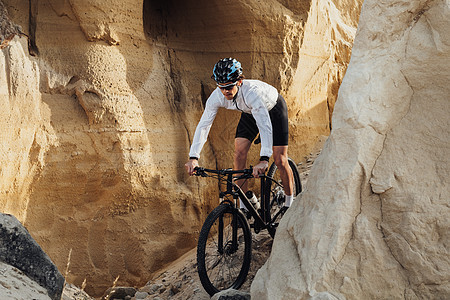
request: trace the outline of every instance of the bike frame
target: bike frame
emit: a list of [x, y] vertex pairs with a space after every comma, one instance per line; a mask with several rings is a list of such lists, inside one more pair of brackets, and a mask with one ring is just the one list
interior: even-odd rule
[[[227, 202], [232, 205], [235, 210], [234, 215], [237, 211], [237, 205], [236, 205], [238, 198], [244, 203], [249, 212], [255, 220], [254, 227], [255, 232], [257, 233], [262, 229], [267, 229], [272, 235], [275, 231], [275, 227], [271, 220], [270, 211], [270, 195], [266, 195], [265, 185], [267, 180], [271, 180], [278, 185], [281, 185], [271, 178], [267, 177], [266, 175], [262, 175], [259, 177], [260, 181], [261, 209], [261, 214], [257, 212], [253, 205], [242, 190], [234, 181], [238, 179], [247, 179], [251, 178], [251, 169], [239, 170], [224, 169], [222, 170], [214, 170], [199, 168], [198, 170], [206, 172], [213, 173], [226, 177], [227, 186], [226, 191], [222, 191], [219, 184], [219, 193], [220, 203]], [[238, 246], [235, 244], [237, 240], [237, 230], [233, 230], [233, 249]], [[233, 216], [233, 227], [237, 229], [237, 218]], [[222, 223], [219, 224], [219, 236], [222, 236], [223, 227]], [[224, 200], [226, 195], [231, 195], [234, 201]], [[237, 174], [243, 174], [239, 177], [232, 177]], [[222, 245], [222, 241], [220, 241], [218, 245]], [[219, 178], [220, 181], [225, 179]], [[223, 251], [223, 249], [219, 249], [219, 251]]]

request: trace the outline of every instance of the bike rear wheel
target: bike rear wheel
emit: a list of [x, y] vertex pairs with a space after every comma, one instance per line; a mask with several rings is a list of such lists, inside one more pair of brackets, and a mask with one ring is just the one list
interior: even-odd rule
[[[265, 189], [266, 193], [269, 197], [270, 212], [272, 223], [277, 226], [281, 218], [284, 214], [287, 209], [283, 208], [285, 200], [285, 193], [283, 189], [281, 180], [280, 173], [275, 163], [272, 163], [267, 174], [268, 177], [272, 178], [275, 182], [271, 180], [266, 180]], [[292, 171], [294, 180], [293, 195], [295, 197], [302, 191], [302, 187], [298, 170], [296, 165], [294, 161], [289, 158], [288, 161]], [[277, 182], [278, 184], [274, 183]]]
[[201, 230], [198, 242], [197, 253], [197, 257], [198, 273], [202, 284], [207, 293], [211, 296], [220, 291], [231, 288], [236, 289], [240, 288], [245, 280], [249, 270], [251, 259], [251, 232], [246, 219], [239, 209], [233, 208], [230, 204], [224, 203], [215, 208], [208, 216]]

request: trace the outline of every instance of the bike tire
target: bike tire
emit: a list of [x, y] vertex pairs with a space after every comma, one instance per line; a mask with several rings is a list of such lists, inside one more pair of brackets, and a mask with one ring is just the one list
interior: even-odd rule
[[[269, 203], [270, 207], [272, 223], [277, 226], [281, 218], [287, 209], [283, 209], [285, 198], [284, 199], [285, 194], [283, 189], [278, 185], [271, 180], [266, 180], [265, 189], [265, 194], [269, 196]], [[294, 191], [293, 196], [296, 196], [302, 191], [302, 187], [299, 174], [297, 167], [295, 163], [292, 159], [288, 158], [289, 165], [291, 168], [293, 174], [294, 184]], [[281, 179], [276, 164], [273, 162], [270, 167], [267, 176], [273, 179], [277, 182], [281, 184]], [[274, 236], [275, 232], [271, 233], [272, 237]]]
[[[233, 207], [229, 204], [224, 203], [215, 208], [207, 217], [202, 227], [199, 237], [197, 249], [197, 265], [199, 277], [202, 284], [207, 293], [211, 296], [222, 290], [231, 288], [235, 289], [239, 289], [244, 282], [249, 271], [251, 259], [251, 246], [252, 240], [250, 228], [246, 219], [240, 210]], [[236, 217], [237, 231], [237, 249], [233, 249], [232, 244], [233, 217]], [[223, 223], [222, 241], [220, 244], [220, 233], [218, 235], [221, 219]]]

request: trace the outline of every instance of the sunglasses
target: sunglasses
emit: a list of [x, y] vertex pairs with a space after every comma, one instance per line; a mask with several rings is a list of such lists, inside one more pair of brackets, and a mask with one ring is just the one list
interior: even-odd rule
[[217, 84], [218, 87], [223, 90], [231, 90], [235, 87], [233, 86], [236, 86], [237, 82], [236, 82], [234, 83], [233, 83], [225, 85], [222, 86], [222, 85]]

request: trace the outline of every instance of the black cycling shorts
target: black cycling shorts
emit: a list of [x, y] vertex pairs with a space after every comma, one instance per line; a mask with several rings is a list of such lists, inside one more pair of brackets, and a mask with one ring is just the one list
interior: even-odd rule
[[[270, 118], [271, 118], [273, 138], [273, 146], [287, 146], [289, 137], [288, 124], [288, 115], [287, 106], [285, 101], [283, 97], [279, 94], [276, 105], [269, 111]], [[252, 114], [245, 113], [241, 113], [241, 117], [238, 124], [235, 137], [245, 138], [251, 141], [255, 139], [259, 132], [256, 122]]]

